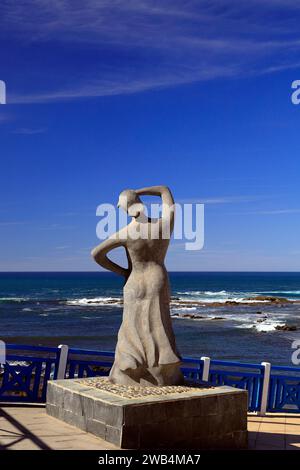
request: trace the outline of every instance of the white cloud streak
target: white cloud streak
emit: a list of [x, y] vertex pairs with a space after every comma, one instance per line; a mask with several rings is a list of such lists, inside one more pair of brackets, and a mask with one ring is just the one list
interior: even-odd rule
[[54, 44], [60, 54], [60, 44], [64, 44], [64, 52], [69, 51], [73, 58], [77, 51], [87, 50], [100, 60], [94, 59], [91, 64], [76, 71], [70, 70], [72, 86], [66, 86], [66, 79], [59, 80], [59, 71], [52, 71], [55, 84], [53, 88], [26, 93], [22, 90], [10, 95], [9, 103], [39, 103], [132, 93], [220, 78], [240, 77], [279, 72], [283, 70], [299, 67], [300, 36], [299, 32], [300, 4], [290, 0], [226, 0], [222, 2], [215, 0], [165, 0], [161, 2], [153, 0], [87, 0], [83, 3], [78, 0], [23, 0], [19, 2], [3, 2], [0, 7], [2, 37], [6, 40], [19, 38], [26, 46]]
[[258, 211], [248, 212], [248, 214], [261, 215], [278, 215], [293, 214], [300, 213], [300, 209], [298, 208], [291, 209], [293, 208], [289, 209], [280, 209], [268, 210], [264, 210]]

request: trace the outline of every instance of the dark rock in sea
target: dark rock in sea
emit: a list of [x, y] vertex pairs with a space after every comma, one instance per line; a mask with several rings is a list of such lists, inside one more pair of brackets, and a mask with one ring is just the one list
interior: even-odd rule
[[179, 317], [184, 318], [194, 319], [196, 316], [195, 314], [187, 313], [183, 313], [178, 315]]
[[256, 314], [262, 314], [264, 312], [261, 311], [257, 311]]
[[215, 317], [211, 318], [211, 320], [223, 320], [226, 318], [222, 317]]
[[277, 330], [282, 331], [296, 331], [297, 329], [298, 328], [294, 325], [278, 325], [274, 328]]
[[286, 298], [282, 297], [268, 296], [264, 296], [260, 295], [255, 297], [249, 297], [245, 299], [251, 301], [254, 301], [252, 300], [263, 302], [268, 302], [274, 304], [280, 304], [287, 303], [291, 303], [291, 301]]
[[171, 314], [172, 318], [173, 318], [196, 319], [194, 320], [203, 319], [207, 318], [205, 316], [201, 316], [196, 314], [186, 313], [176, 314], [178, 313], [173, 313]]

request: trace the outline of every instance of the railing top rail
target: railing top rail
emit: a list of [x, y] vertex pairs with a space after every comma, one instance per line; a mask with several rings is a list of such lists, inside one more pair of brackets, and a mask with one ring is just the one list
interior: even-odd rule
[[260, 364], [245, 363], [241, 362], [231, 361], [215, 360], [211, 360], [211, 365], [231, 366], [238, 367], [250, 368], [254, 368], [262, 370], [263, 368], [264, 367]]
[[11, 350], [30, 351], [34, 351], [51, 352], [55, 353], [59, 352], [59, 348], [57, 347], [36, 346], [28, 345], [10, 344], [6, 344], [6, 348], [7, 350]]
[[214, 374], [221, 375], [229, 375], [227, 374], [233, 375], [237, 377], [241, 377], [258, 378], [262, 378], [262, 374], [259, 372], [249, 372], [243, 371], [225, 370], [210, 368], [209, 372], [211, 376], [212, 375]]
[[7, 354], [7, 360], [11, 361], [26, 362], [32, 361], [39, 362], [43, 362], [48, 363], [46, 362], [53, 363], [58, 363], [58, 358], [52, 357], [33, 356], [25, 355], [21, 355], [23, 356], [13, 354], [9, 354], [8, 356]]
[[272, 364], [271, 368], [271, 372], [272, 370], [279, 371], [290, 371], [294, 373], [300, 373], [300, 369], [299, 367], [283, 366], [273, 366]]
[[69, 353], [73, 354], [88, 355], [101, 356], [110, 357], [114, 357], [114, 352], [108, 351], [90, 350], [81, 349], [77, 348], [69, 348]]
[[282, 374], [271, 374], [271, 379], [288, 380], [295, 380], [299, 382], [300, 378], [299, 376], [295, 376]]
[[[246, 363], [234, 361], [216, 360], [211, 359], [211, 365], [231, 366], [238, 367], [254, 368], [262, 370], [263, 366], [260, 364]], [[197, 363], [202, 362], [201, 357], [197, 358], [187, 357], [182, 357], [182, 362], [187, 363]]]

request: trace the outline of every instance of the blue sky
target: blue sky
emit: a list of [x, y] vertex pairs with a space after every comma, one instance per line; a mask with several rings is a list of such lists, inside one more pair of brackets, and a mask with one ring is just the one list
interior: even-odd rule
[[173, 243], [167, 258], [168, 268], [174, 270], [300, 270], [299, 233], [300, 229], [299, 146], [300, 107], [291, 103], [291, 83], [300, 78], [300, 4], [291, 0], [229, 1], [135, 0], [39, 1], [1, 2], [0, 77], [7, 84], [7, 105], [0, 105], [0, 146], [1, 161], [0, 184], [0, 270], [98, 270], [88, 252], [97, 243], [95, 210], [98, 204], [106, 202], [116, 203], [120, 190], [164, 183], [172, 188], [176, 200], [205, 202], [205, 248], [198, 252], [187, 252], [181, 243]]

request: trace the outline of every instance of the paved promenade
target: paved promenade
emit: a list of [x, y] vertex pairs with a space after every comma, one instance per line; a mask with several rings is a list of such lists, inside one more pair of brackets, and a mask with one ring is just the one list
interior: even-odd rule
[[263, 450], [300, 450], [300, 414], [270, 413], [263, 417], [259, 417], [254, 414], [248, 414], [248, 440], [250, 449]]
[[2, 406], [0, 409], [0, 450], [68, 450], [101, 450], [118, 449], [115, 446], [88, 433], [84, 432], [77, 428], [55, 419], [47, 415], [44, 406], [40, 407], [12, 406]]
[[[66, 450], [112, 450], [118, 448], [103, 440], [64, 423], [46, 415], [45, 408], [41, 406], [1, 406], [0, 411], [0, 450], [37, 450], [41, 449]], [[300, 450], [300, 415], [270, 414], [264, 417], [259, 417], [253, 414], [249, 414], [248, 422], [249, 440], [249, 448], [260, 450], [282, 449]]]

